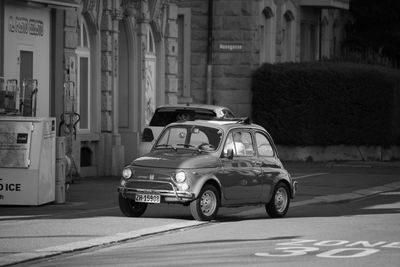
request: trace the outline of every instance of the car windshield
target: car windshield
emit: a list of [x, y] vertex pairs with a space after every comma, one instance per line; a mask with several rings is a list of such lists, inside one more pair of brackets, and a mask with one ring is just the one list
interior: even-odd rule
[[156, 111], [151, 120], [149, 126], [165, 126], [173, 122], [186, 120], [203, 119], [209, 119], [214, 118], [217, 116], [215, 112], [211, 110], [201, 109], [163, 109], [161, 108]]
[[200, 151], [207, 151], [211, 152], [216, 150], [219, 146], [222, 138], [222, 130], [215, 128], [203, 126], [189, 125], [177, 125], [166, 128], [160, 137], [154, 147], [154, 149], [194, 149]]

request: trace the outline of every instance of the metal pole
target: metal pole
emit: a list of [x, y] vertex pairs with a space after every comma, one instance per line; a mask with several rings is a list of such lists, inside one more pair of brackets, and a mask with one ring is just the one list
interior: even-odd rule
[[119, 20], [122, 19], [122, 15], [120, 14], [119, 5], [120, 7], [119, 1], [115, 1], [113, 0], [112, 3], [112, 54], [111, 52], [112, 57], [112, 61], [111, 65], [112, 71], [111, 73], [112, 77], [112, 97], [113, 101], [112, 114], [113, 127], [112, 131], [113, 135], [118, 135], [118, 89], [118, 49], [119, 43], [118, 45], [119, 37]]
[[207, 61], [207, 81], [206, 96], [207, 104], [212, 104], [213, 101], [212, 96], [212, 56], [213, 36], [213, 0], [209, 0], [208, 3], [208, 40]]

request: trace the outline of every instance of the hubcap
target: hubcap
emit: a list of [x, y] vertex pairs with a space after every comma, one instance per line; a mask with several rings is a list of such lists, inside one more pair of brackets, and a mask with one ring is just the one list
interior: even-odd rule
[[278, 189], [275, 195], [275, 206], [277, 211], [279, 212], [283, 212], [286, 208], [288, 201], [288, 197], [287, 193], [285, 189], [281, 187], [281, 188]]
[[201, 212], [206, 216], [211, 216], [214, 212], [216, 208], [217, 202], [216, 196], [213, 191], [207, 190], [202, 195], [200, 204]]

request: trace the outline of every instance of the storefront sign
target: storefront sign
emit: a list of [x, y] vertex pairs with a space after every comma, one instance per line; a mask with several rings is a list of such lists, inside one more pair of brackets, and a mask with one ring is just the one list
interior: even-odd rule
[[28, 168], [29, 166], [30, 147], [31, 139], [32, 123], [28, 122], [2, 122], [0, 125], [0, 168]]
[[230, 52], [237, 51], [242, 51], [243, 49], [243, 44], [239, 43], [219, 43], [218, 47], [220, 51], [226, 51]]
[[19, 183], [6, 183], [1, 177], [0, 180], [0, 201], [5, 199], [5, 195], [2, 195], [11, 192], [20, 192], [21, 190], [21, 184]]
[[43, 21], [35, 19], [29, 19], [25, 17], [15, 16], [17, 17], [10, 16], [9, 19], [9, 32], [13, 32], [23, 34], [27, 34], [35, 36], [43, 36], [44, 30], [44, 25]]

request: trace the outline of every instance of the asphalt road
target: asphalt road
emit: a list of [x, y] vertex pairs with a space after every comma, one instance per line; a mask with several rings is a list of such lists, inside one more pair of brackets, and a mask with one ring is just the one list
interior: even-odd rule
[[[374, 166], [362, 164], [342, 165], [307, 163], [290, 163], [285, 165], [300, 184], [300, 190], [287, 215], [284, 219], [275, 220], [268, 217], [263, 207], [249, 207], [234, 209], [221, 209], [218, 220], [212, 223], [200, 223], [193, 220], [187, 207], [172, 205], [151, 206], [141, 218], [124, 218], [118, 208], [115, 188], [119, 179], [100, 177], [78, 181], [69, 188], [66, 203], [45, 205], [40, 207], [0, 207], [0, 265], [4, 265], [29, 261], [28, 265], [59, 265], [67, 266], [128, 264], [132, 260], [145, 266], [148, 262], [145, 257], [151, 258], [150, 265], [161, 259], [159, 264], [172, 265], [181, 264], [180, 257], [196, 265], [205, 262], [203, 256], [208, 252], [214, 256], [206, 259], [216, 264], [219, 257], [228, 263], [239, 264], [244, 260], [257, 264], [266, 261], [270, 263], [281, 262], [283, 256], [266, 256], [266, 255], [301, 253], [280, 250], [281, 243], [296, 238], [316, 240], [305, 245], [313, 248], [305, 254], [306, 258], [312, 256], [319, 258], [317, 251], [323, 252], [325, 241], [339, 240], [351, 242], [365, 241], [372, 242], [368, 246], [377, 242], [394, 243], [396, 248], [398, 240], [392, 239], [398, 235], [389, 222], [398, 222], [398, 196], [395, 192], [400, 189], [400, 170], [399, 166], [383, 165]], [[178, 240], [175, 235], [180, 233], [190, 240], [171, 244], [174, 248], [170, 250], [162, 241], [153, 242], [148, 238], [165, 236], [165, 240]], [[101, 252], [104, 245], [109, 250], [113, 250], [115, 245], [117, 255], [99, 254], [98, 258], [90, 253]], [[144, 253], [136, 254], [122, 249], [126, 245]], [[203, 249], [202, 256], [191, 261], [189, 256]], [[249, 258], [241, 259], [241, 255], [244, 248]], [[288, 265], [299, 261], [289, 256]], [[358, 203], [368, 203], [371, 196], [372, 203], [357, 207]], [[371, 236], [370, 233], [381, 233], [387, 233], [382, 236]], [[356, 233], [365, 228], [369, 230], [361, 235]], [[383, 247], [379, 253], [365, 252], [380, 255], [387, 249]], [[381, 203], [380, 198], [392, 198]], [[379, 202], [379, 209], [371, 208]], [[180, 250], [190, 252], [187, 256]], [[151, 252], [144, 252], [151, 246]], [[31, 261], [40, 258], [39, 262]], [[219, 249], [224, 251], [219, 255]]]
[[374, 196], [342, 203], [304, 205], [293, 209], [287, 217], [282, 219], [268, 219], [262, 212], [258, 212], [249, 217], [248, 215], [222, 216], [222, 220], [189, 229], [154, 235], [119, 244], [30, 263], [24, 266], [154, 266], [292, 266], [398, 266], [400, 258], [400, 189], [374, 195]]

